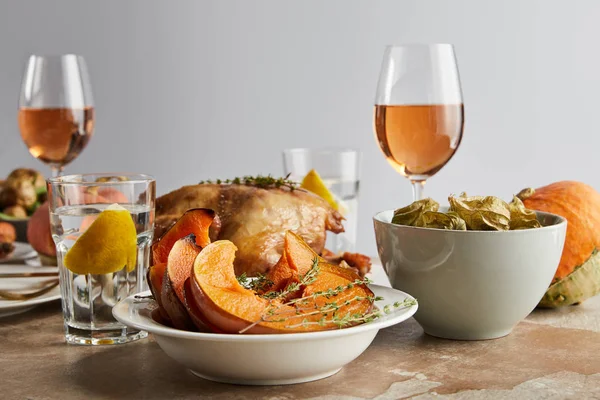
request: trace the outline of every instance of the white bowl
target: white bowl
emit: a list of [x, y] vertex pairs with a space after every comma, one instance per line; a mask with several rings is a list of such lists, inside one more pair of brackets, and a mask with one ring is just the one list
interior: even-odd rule
[[[226, 334], [189, 332], [168, 327], [156, 322], [151, 318], [150, 313], [156, 306], [153, 300], [136, 300], [133, 295], [116, 304], [112, 311], [115, 318], [125, 325], [152, 333], [159, 346], [172, 358], [187, 367], [197, 376], [218, 382], [253, 385], [276, 385], [298, 383], [316, 380], [333, 375], [345, 365], [357, 358], [371, 343], [380, 329], [397, 324], [411, 317], [417, 311], [417, 305], [398, 309], [371, 322], [348, 328], [319, 332], [284, 334]], [[413, 298], [409, 295], [394, 289], [375, 285], [369, 285], [377, 297], [381, 296], [385, 299], [375, 303], [381, 310], [384, 305]], [[150, 295], [150, 291], [139, 294], [141, 296]]]
[[410, 293], [419, 300], [419, 310], [414, 317], [427, 333], [434, 336], [451, 339], [474, 340], [498, 338], [509, 334], [517, 323], [526, 317], [538, 304], [553, 278], [561, 257], [566, 231], [566, 220], [558, 215], [538, 212], [538, 219], [542, 224], [543, 228], [509, 231], [457, 231], [414, 227], [391, 224], [393, 209], [375, 214], [374, 225], [379, 257], [393, 287]]

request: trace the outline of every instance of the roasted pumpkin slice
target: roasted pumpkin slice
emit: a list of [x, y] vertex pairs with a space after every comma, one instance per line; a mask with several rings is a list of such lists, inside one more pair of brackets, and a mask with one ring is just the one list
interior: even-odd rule
[[[374, 294], [364, 285], [353, 285], [339, 294], [332, 300], [316, 293], [346, 286], [354, 282], [357, 276], [353, 271], [323, 263], [323, 269], [319, 267], [310, 284], [298, 287], [299, 297], [307, 300], [300, 303], [289, 303], [287, 296], [271, 296], [265, 297], [240, 285], [235, 275], [233, 264], [237, 247], [229, 241], [217, 241], [207, 246], [197, 257], [194, 263], [192, 290], [197, 304], [206, 320], [228, 334], [242, 331], [248, 333], [280, 333], [303, 332], [332, 329], [338, 326], [331, 322], [334, 315], [332, 310], [324, 313], [314, 313], [314, 309], [324, 309], [326, 303], [334, 301], [341, 305], [335, 312], [338, 316], [369, 313], [373, 303], [368, 299]], [[298, 279], [298, 272], [314, 271], [312, 254], [304, 252], [303, 246], [297, 248], [290, 242], [287, 262], [294, 261], [290, 273], [293, 279]]]
[[187, 210], [174, 224], [174, 225], [165, 232], [152, 246], [152, 259], [153, 264], [166, 263], [170, 252], [175, 243], [180, 239], [190, 234], [194, 234], [197, 245], [203, 248], [207, 246], [210, 242], [209, 233], [209, 229], [215, 218], [215, 213], [213, 210], [201, 208]]
[[184, 283], [190, 276], [195, 258], [200, 252], [201, 248], [196, 245], [195, 235], [191, 234], [176, 242], [169, 254], [161, 291], [161, 302], [162, 306], [175, 328], [187, 330], [196, 330], [195, 325], [189, 315], [185, 306]]

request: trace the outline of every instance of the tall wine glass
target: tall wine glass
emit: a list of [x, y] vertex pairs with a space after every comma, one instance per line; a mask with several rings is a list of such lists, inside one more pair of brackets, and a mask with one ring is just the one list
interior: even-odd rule
[[388, 46], [385, 51], [375, 99], [374, 122], [378, 143], [388, 162], [401, 174], [408, 178], [412, 183], [414, 200], [422, 199], [424, 186], [427, 179], [439, 171], [452, 157], [460, 144], [463, 132], [464, 113], [460, 81], [453, 46], [448, 44], [408, 45]]
[[19, 104], [18, 121], [22, 138], [33, 156], [51, 167], [53, 177], [60, 175], [66, 165], [73, 161], [86, 146], [93, 133], [94, 127], [94, 109], [90, 82], [85, 61], [81, 56], [68, 54], [53, 56], [30, 56], [23, 77]]

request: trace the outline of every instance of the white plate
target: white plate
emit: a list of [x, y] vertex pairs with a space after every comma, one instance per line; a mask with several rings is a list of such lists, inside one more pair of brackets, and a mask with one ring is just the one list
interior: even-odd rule
[[11, 255], [4, 259], [0, 259], [0, 264], [7, 263], [12, 263], [23, 260], [36, 257], [38, 255], [36, 251], [27, 243], [19, 242], [14, 242], [15, 249]]
[[[345, 365], [352, 361], [366, 350], [379, 330], [404, 321], [412, 316], [417, 310], [417, 305], [397, 310], [372, 322], [348, 328], [317, 332], [282, 334], [224, 334], [191, 332], [171, 328], [158, 323], [151, 318], [150, 313], [156, 306], [153, 300], [135, 300], [133, 295], [116, 304], [112, 311], [115, 318], [125, 325], [152, 333], [159, 346], [171, 357], [188, 368], [197, 376], [214, 381], [237, 384], [268, 385], [290, 384], [310, 381], [327, 377], [336, 373]], [[371, 285], [373, 292], [385, 300], [375, 303], [380, 309], [387, 304], [412, 298], [412, 296], [397, 290], [383, 286]], [[139, 295], [143, 296], [151, 295], [148, 291]]]
[[[0, 317], [8, 316], [21, 313], [29, 310], [36, 306], [47, 302], [54, 301], [61, 298], [59, 285], [47, 293], [37, 298], [21, 301], [7, 300], [0, 298]], [[0, 289], [5, 290], [22, 290], [30, 287], [34, 285], [39, 285], [54, 278], [0, 278]], [[55, 267], [34, 267], [22, 265], [0, 265], [0, 273], [46, 272], [56, 272], [59, 270]]]

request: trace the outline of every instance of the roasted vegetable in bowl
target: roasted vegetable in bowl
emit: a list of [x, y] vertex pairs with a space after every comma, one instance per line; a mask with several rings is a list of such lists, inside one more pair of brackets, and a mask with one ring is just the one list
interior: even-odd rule
[[541, 227], [534, 211], [527, 209], [519, 197], [514, 196], [512, 201], [508, 203], [498, 197], [490, 196], [467, 196], [465, 192], [458, 196], [451, 195], [448, 199], [450, 206], [448, 212], [439, 212], [440, 205], [434, 200], [429, 198], [416, 201], [405, 207], [396, 209], [391, 222], [395, 224], [428, 228], [458, 230], [489, 231], [502, 231], [535, 228]]
[[469, 197], [463, 193], [459, 196], [449, 196], [448, 201], [450, 205], [447, 213], [439, 212], [440, 205], [432, 199], [424, 199], [395, 210], [391, 223], [399, 225], [455, 230], [503, 231], [536, 228], [541, 226], [534, 211], [540, 211], [559, 215], [567, 220], [566, 237], [560, 262], [550, 285], [538, 306], [544, 308], [555, 308], [563, 306], [576, 305], [600, 293], [600, 193], [591, 186], [581, 182], [571, 181], [560, 181], [536, 189], [528, 188], [522, 190], [508, 203], [499, 198], [491, 196], [479, 196]]
[[8, 182], [27, 181], [32, 183], [36, 191], [37, 192], [46, 191], [46, 181], [43, 175], [39, 172], [33, 169], [23, 168], [19, 168], [12, 171], [9, 175], [6, 180]]
[[14, 250], [14, 242], [16, 239], [16, 233], [15, 228], [11, 224], [4, 222], [0, 222], [0, 260], [4, 259], [11, 255]]
[[458, 230], [423, 228], [390, 223], [395, 210], [388, 210], [377, 214], [374, 218], [375, 235], [380, 258], [393, 287], [410, 293], [422, 302], [415, 317], [429, 335], [464, 340], [476, 340], [496, 338], [508, 334], [518, 322], [525, 318], [537, 305], [547, 289], [558, 266], [567, 229], [567, 221], [562, 217], [551, 213], [535, 212], [541, 228], [497, 231], [491, 230]]
[[6, 220], [25, 219], [32, 215], [35, 211], [47, 198], [47, 192], [45, 179], [43, 175], [36, 170], [25, 168], [19, 168], [12, 171], [5, 180], [0, 181], [0, 219]]
[[[278, 262], [265, 274], [252, 279], [245, 274], [235, 276], [234, 263], [237, 247], [229, 240], [210, 241], [209, 231], [216, 218], [216, 212], [206, 209], [192, 209], [185, 213], [152, 247], [154, 265], [149, 268], [147, 279], [158, 307], [152, 316], [157, 322], [183, 330], [222, 333], [286, 333], [318, 331], [346, 327], [369, 321], [379, 315], [373, 308], [374, 295], [367, 286], [368, 279], [362, 279], [353, 268], [334, 265], [318, 255], [299, 235], [286, 230], [282, 252]], [[395, 308], [409, 304], [398, 304]]]
[[372, 309], [375, 297], [367, 286], [371, 260], [368, 256], [347, 252], [336, 254], [325, 249], [326, 231], [343, 232], [343, 216], [321, 197], [302, 188], [286, 178], [274, 178], [270, 176], [248, 177], [202, 182], [197, 185], [186, 186], [158, 198], [156, 204], [155, 241], [152, 246], [152, 261], [147, 277], [157, 307], [152, 314], [153, 319], [161, 324], [182, 330], [237, 334], [310, 332], [347, 327], [371, 320], [381, 313], [410, 304], [392, 303], [384, 311]]

